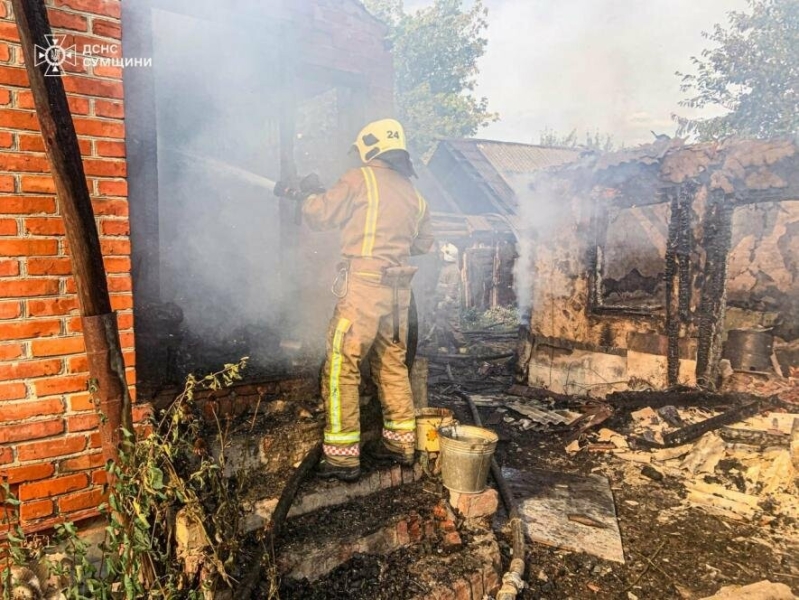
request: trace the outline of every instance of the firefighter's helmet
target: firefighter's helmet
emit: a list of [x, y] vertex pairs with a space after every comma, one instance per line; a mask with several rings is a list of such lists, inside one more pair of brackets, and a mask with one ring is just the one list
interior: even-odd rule
[[354, 145], [358, 152], [362, 161], [367, 163], [385, 153], [392, 150], [399, 150], [407, 153], [406, 139], [404, 130], [401, 124], [393, 119], [383, 119], [369, 124], [359, 133]]
[[459, 252], [457, 247], [450, 243], [444, 243], [441, 248], [441, 255], [444, 262], [451, 263], [458, 263], [458, 258]]

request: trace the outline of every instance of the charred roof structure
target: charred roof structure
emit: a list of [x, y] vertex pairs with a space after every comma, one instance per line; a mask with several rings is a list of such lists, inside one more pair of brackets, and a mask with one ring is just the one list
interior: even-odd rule
[[[751, 141], [734, 139], [686, 146], [679, 140], [662, 139], [648, 146], [601, 155], [584, 156], [581, 161], [537, 175], [524, 201], [540, 207], [539, 218], [527, 224], [526, 263], [531, 269], [528, 310], [531, 336], [522, 360], [521, 378], [530, 384], [566, 393], [605, 393], [638, 385], [659, 389], [680, 384], [716, 387], [721, 359], [726, 356], [735, 370], [786, 373], [797, 365], [796, 345], [799, 338], [799, 192], [799, 148], [796, 140]], [[774, 366], [771, 360], [772, 341], [779, 361]]]

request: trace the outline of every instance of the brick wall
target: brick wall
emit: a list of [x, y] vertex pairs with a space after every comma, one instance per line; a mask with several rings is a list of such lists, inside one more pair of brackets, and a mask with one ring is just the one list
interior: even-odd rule
[[[22, 501], [21, 516], [26, 526], [45, 526], [64, 514], [76, 519], [91, 514], [100, 501], [103, 476], [97, 416], [87, 391], [87, 364], [67, 246], [24, 66], [23, 56], [9, 0], [0, 0], [0, 478], [9, 481]], [[81, 59], [76, 67], [67, 66], [64, 81], [79, 138], [89, 187], [101, 236], [113, 306], [119, 313], [119, 325], [130, 383], [134, 381], [132, 294], [121, 71], [118, 67], [84, 65]], [[120, 0], [46, 0], [55, 34], [67, 36], [66, 45], [98, 44], [106, 47], [106, 56], [121, 52]]]

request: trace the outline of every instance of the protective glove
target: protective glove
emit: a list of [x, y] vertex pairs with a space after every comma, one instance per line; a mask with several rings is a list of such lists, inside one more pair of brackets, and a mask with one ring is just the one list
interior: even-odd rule
[[325, 189], [320, 180], [319, 175], [312, 173], [302, 179], [300, 183], [300, 190], [304, 195], [303, 199], [311, 195], [324, 193]]
[[284, 181], [278, 181], [275, 186], [273, 192], [276, 197], [284, 197], [293, 200], [297, 200], [301, 199], [301, 192], [292, 183]]

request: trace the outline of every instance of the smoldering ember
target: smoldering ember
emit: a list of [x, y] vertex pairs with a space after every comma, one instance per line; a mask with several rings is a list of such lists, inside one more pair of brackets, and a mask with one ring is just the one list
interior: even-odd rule
[[481, 0], [0, 0], [0, 600], [88, 599], [787, 600], [799, 597], [799, 5], [795, 0], [576, 0], [566, 3]]

